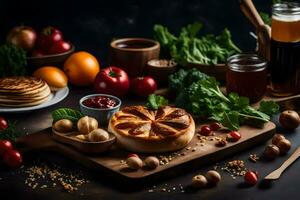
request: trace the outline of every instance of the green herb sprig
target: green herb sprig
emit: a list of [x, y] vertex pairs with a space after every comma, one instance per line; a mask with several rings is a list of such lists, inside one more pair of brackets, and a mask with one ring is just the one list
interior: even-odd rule
[[154, 94], [150, 94], [148, 97], [146, 105], [149, 108], [155, 110], [159, 109], [161, 106], [165, 106], [168, 105], [168, 100], [166, 99], [162, 96]]
[[68, 119], [72, 121], [72, 122], [76, 122], [81, 118], [84, 116], [81, 112], [73, 109], [67, 108], [60, 108], [55, 110], [50, 114], [52, 114], [53, 122], [55, 122], [62, 119]]
[[3, 139], [8, 140], [13, 142], [17, 141], [15, 140], [21, 136], [25, 135], [25, 133], [20, 131], [17, 131], [16, 128], [16, 122], [14, 122], [8, 121], [8, 128], [4, 130], [0, 131], [0, 139], [5, 140]]

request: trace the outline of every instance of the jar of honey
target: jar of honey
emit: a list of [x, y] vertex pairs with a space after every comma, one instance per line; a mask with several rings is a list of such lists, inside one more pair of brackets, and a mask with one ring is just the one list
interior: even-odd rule
[[262, 99], [266, 91], [267, 85], [267, 62], [255, 54], [238, 54], [228, 58], [227, 63], [228, 70], [226, 76], [226, 85], [227, 93], [234, 92], [242, 96], [248, 97], [251, 103], [257, 102]]
[[273, 4], [272, 17], [272, 22], [270, 58], [271, 87], [271, 94], [275, 96], [287, 96], [295, 94], [300, 93], [300, 3], [285, 2]]

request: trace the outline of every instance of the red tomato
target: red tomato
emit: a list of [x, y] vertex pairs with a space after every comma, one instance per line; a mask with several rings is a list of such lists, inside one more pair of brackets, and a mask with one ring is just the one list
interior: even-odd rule
[[220, 129], [222, 127], [220, 123], [215, 122], [211, 124], [210, 123], [210, 128], [212, 131], [216, 131]]
[[232, 141], [234, 142], [238, 141], [241, 137], [241, 134], [239, 132], [235, 131], [231, 131], [229, 134], [231, 138]]
[[206, 136], [210, 136], [212, 132], [209, 126], [203, 125], [205, 126], [202, 126], [200, 130], [200, 134]]
[[244, 177], [245, 182], [251, 185], [255, 185], [258, 181], [258, 177], [257, 172], [249, 171], [247, 172], [246, 173]]
[[46, 52], [48, 52], [52, 46], [53, 45], [58, 42], [63, 40], [63, 37], [61, 31], [53, 27], [49, 26], [49, 27], [44, 28], [41, 32], [38, 38], [37, 42], [38, 48]]
[[118, 96], [122, 96], [126, 94], [129, 88], [129, 79], [127, 73], [123, 70], [117, 67], [113, 66], [102, 69], [99, 73], [98, 73], [95, 79], [94, 84], [94, 88], [97, 93], [111, 94], [112, 95]]
[[20, 166], [22, 162], [22, 157], [20, 153], [16, 150], [8, 150], [10, 151], [6, 151], [3, 157], [3, 161], [6, 165], [10, 167], [15, 168]]
[[132, 89], [133, 93], [137, 95], [137, 96], [146, 97], [151, 94], [154, 93], [157, 88], [157, 85], [155, 81], [152, 77], [147, 76], [145, 77], [137, 77], [131, 80], [130, 87], [131, 85], [131, 91]]
[[7, 140], [0, 140], [0, 156], [3, 156], [5, 152], [6, 152], [13, 149], [13, 146], [11, 142]]
[[70, 43], [66, 42], [61, 40], [62, 41], [59, 41], [53, 44], [49, 49], [48, 53], [50, 54], [54, 54], [63, 53], [70, 50], [71, 48], [71, 47]]
[[4, 118], [0, 116], [0, 131], [3, 130], [7, 129], [8, 127], [8, 123]]

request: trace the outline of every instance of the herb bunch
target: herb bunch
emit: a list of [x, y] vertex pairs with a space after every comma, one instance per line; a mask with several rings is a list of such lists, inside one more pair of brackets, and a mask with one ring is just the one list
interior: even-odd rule
[[[241, 97], [235, 93], [229, 93], [226, 97], [219, 88], [219, 85], [215, 78], [205, 75], [201, 75], [198, 80], [189, 85], [182, 85], [177, 87], [178, 89], [173, 88], [173, 92], [178, 94], [175, 102], [176, 106], [184, 108], [196, 117], [203, 117], [220, 122], [224, 126], [231, 130], [238, 130], [241, 124], [248, 124], [252, 126], [261, 127], [265, 123], [269, 121], [271, 116], [278, 112], [279, 107], [274, 101], [262, 101], [259, 109], [257, 110], [250, 106], [249, 99], [246, 97]], [[175, 81], [174, 77], [179, 76], [184, 77], [182, 70], [170, 76], [169, 81], [169, 85], [174, 85]], [[185, 73], [189, 74], [192, 70]]]
[[0, 46], [0, 78], [3, 77], [17, 76], [21, 76], [26, 74], [26, 70], [25, 66], [27, 65], [26, 54], [26, 53], [23, 49], [11, 44], [5, 44]]
[[189, 63], [202, 64], [212, 64], [225, 63], [226, 59], [230, 56], [241, 51], [233, 42], [231, 38], [231, 33], [226, 27], [221, 34], [217, 36], [211, 34], [205, 35], [198, 37], [198, 35], [203, 26], [201, 23], [194, 23], [182, 28], [180, 33], [178, 37], [177, 37], [168, 31], [168, 28], [161, 25], [154, 25], [154, 38], [159, 41], [162, 49], [165, 53], [165, 55], [169, 55], [178, 63], [184, 66]]

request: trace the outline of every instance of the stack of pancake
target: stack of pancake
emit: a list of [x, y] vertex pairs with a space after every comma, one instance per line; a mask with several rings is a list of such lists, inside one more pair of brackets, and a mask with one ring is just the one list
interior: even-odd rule
[[5, 78], [0, 79], [0, 106], [7, 107], [25, 107], [38, 105], [48, 100], [48, 98], [51, 93], [50, 89], [46, 82], [38, 78], [32, 77], [11, 77]]

